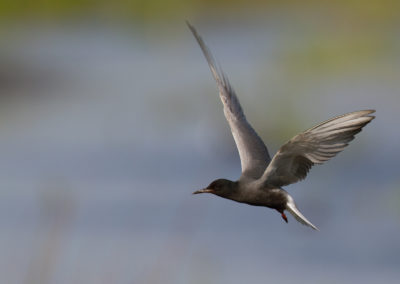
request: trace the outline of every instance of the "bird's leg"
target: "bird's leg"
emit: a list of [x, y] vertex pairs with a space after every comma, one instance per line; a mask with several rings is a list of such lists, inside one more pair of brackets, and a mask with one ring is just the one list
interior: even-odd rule
[[283, 210], [278, 210], [279, 213], [281, 213], [281, 217], [283, 218], [286, 223], [288, 223], [288, 221], [287, 217], [284, 212]]

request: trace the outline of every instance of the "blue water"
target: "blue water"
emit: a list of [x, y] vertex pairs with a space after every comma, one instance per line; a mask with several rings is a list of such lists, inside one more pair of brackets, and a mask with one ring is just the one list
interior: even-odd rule
[[[26, 70], [26, 75], [15, 78], [16, 82], [2, 92], [0, 183], [0, 274], [6, 283], [245, 283], [249, 282], [310, 283], [397, 283], [400, 275], [400, 214], [398, 130], [399, 82], [387, 78], [385, 61], [376, 72], [367, 67], [346, 74], [313, 74], [284, 81], [287, 74], [274, 56], [284, 42], [272, 32], [228, 34], [224, 41], [214, 32], [205, 30], [213, 49], [235, 86], [248, 118], [266, 142], [272, 155], [282, 143], [298, 132], [335, 115], [362, 108], [377, 108], [377, 117], [343, 153], [325, 165], [313, 168], [307, 180], [287, 187], [302, 211], [321, 231], [315, 232], [289, 217], [289, 224], [284, 223], [277, 212], [264, 208], [257, 208], [210, 196], [192, 196], [191, 192], [220, 177], [235, 179], [240, 175], [240, 166], [235, 147], [221, 109], [214, 83], [198, 48], [188, 32], [183, 32], [178, 42], [153, 41], [133, 35], [114, 36], [111, 32], [49, 31], [45, 34], [39, 30], [30, 31], [36, 36], [19, 33], [13, 55]], [[252, 35], [257, 39], [257, 49], [251, 42]], [[302, 86], [289, 86], [304, 81]]]

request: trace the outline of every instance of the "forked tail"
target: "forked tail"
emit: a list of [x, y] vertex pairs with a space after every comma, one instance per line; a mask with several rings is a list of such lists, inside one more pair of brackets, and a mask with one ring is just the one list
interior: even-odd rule
[[294, 201], [292, 197], [290, 196], [288, 196], [288, 200], [286, 205], [286, 209], [296, 220], [302, 224], [310, 227], [314, 229], [315, 230], [319, 231], [319, 229], [315, 226], [300, 212], [296, 206]]

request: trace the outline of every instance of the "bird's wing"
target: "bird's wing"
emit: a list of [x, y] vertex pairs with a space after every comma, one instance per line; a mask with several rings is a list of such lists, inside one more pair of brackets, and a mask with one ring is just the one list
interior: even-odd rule
[[376, 112], [373, 110], [363, 110], [346, 114], [333, 118], [318, 125], [295, 136], [280, 148], [273, 158], [262, 177], [263, 182], [276, 186], [282, 186], [295, 183], [305, 178], [311, 167], [315, 164], [321, 164], [333, 157], [344, 149], [354, 138], [355, 134], [359, 133], [365, 125], [369, 123], [375, 117], [369, 114]]
[[218, 86], [220, 98], [223, 104], [225, 116], [229, 124], [240, 156], [242, 172], [242, 176], [250, 177], [257, 179], [261, 177], [271, 159], [270, 158], [267, 148], [255, 131], [247, 121], [235, 92], [221, 68], [217, 68], [215, 61], [210, 51], [194, 27], [187, 22], [189, 28], [199, 44], [211, 70], [213, 76]]

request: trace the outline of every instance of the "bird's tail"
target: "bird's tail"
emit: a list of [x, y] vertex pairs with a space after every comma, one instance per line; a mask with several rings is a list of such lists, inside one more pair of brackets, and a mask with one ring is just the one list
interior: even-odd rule
[[288, 196], [288, 200], [286, 205], [286, 209], [296, 220], [302, 224], [310, 227], [314, 229], [315, 230], [319, 231], [319, 229], [314, 225], [300, 212], [296, 206], [294, 201], [292, 197], [290, 196]]

